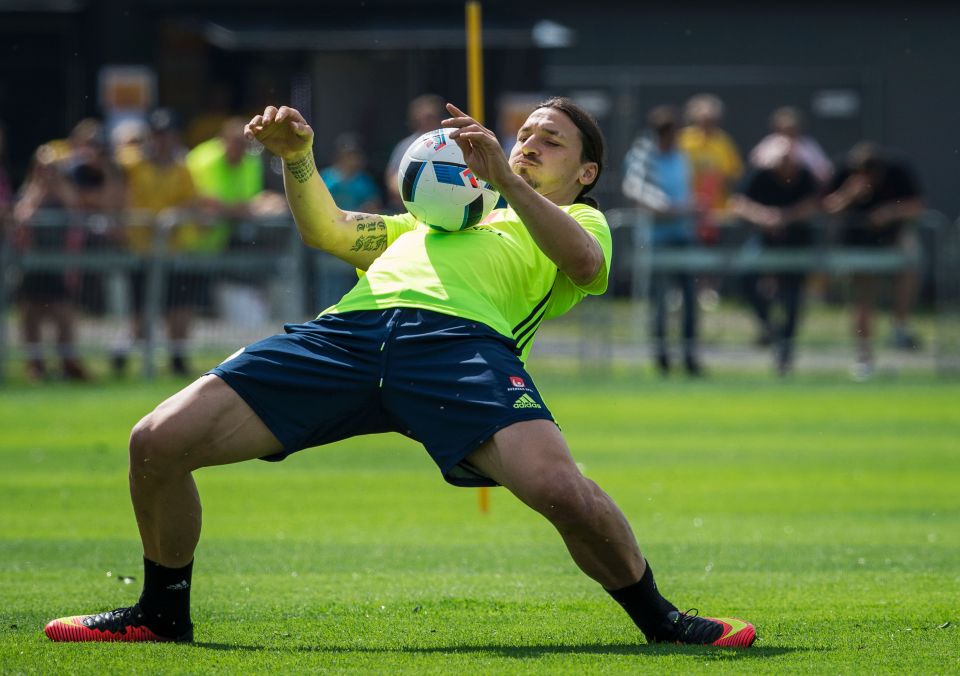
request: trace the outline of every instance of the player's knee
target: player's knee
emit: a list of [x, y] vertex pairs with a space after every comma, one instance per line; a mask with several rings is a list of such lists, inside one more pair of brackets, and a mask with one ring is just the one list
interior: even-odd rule
[[592, 483], [576, 471], [561, 471], [544, 476], [538, 484], [530, 502], [534, 508], [552, 522], [557, 524], [593, 521], [596, 504]]
[[173, 450], [165, 432], [155, 421], [151, 413], [138, 422], [131, 431], [129, 442], [129, 457], [131, 476], [142, 478], [147, 478], [161, 476], [176, 472], [180, 469], [177, 456]]

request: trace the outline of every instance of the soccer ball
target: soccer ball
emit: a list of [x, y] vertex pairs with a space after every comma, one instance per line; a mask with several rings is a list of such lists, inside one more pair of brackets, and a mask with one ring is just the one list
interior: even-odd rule
[[398, 186], [404, 205], [415, 218], [436, 230], [452, 232], [459, 231], [476, 225], [493, 209], [499, 198], [499, 193], [484, 181], [477, 178], [466, 164], [460, 149], [449, 137], [447, 129], [440, 129], [424, 133], [412, 143], [403, 155], [398, 172]]

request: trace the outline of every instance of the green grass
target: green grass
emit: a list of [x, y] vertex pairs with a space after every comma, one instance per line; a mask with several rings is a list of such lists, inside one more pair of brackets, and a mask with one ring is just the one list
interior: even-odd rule
[[136, 600], [142, 575], [138, 540], [126, 488], [125, 444], [128, 430], [141, 415], [179, 386], [174, 381], [87, 386], [11, 387], [0, 391], [0, 669], [5, 673], [291, 673], [331, 671], [445, 673], [763, 672], [860, 673], [960, 672], [960, 567], [960, 383], [923, 378], [882, 379], [859, 385], [823, 375], [776, 383], [764, 375], [717, 375], [707, 382], [661, 381], [625, 375], [593, 380], [545, 374], [539, 381], [585, 471], [611, 494], [630, 519], [664, 592], [682, 607], [742, 616], [756, 623], [761, 638], [751, 651], [644, 645], [635, 628], [598, 586], [577, 572], [550, 526], [500, 489], [492, 492], [492, 513], [480, 516], [475, 492], [446, 486], [424, 452], [398, 435], [367, 437], [300, 454], [279, 465], [255, 462], [197, 472], [205, 509], [204, 535], [197, 555], [193, 594], [196, 645], [73, 645], [48, 643], [40, 631], [50, 617], [114, 608]]

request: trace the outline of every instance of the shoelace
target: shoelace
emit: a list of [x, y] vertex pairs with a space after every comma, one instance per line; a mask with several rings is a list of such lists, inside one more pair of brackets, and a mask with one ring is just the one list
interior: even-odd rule
[[676, 621], [677, 628], [682, 637], [692, 642], [701, 643], [709, 642], [710, 639], [714, 640], [720, 636], [710, 636], [716, 634], [719, 629], [722, 634], [722, 627], [707, 618], [700, 618], [698, 608], [691, 608], [683, 612], [679, 612]]
[[124, 607], [87, 617], [82, 622], [85, 626], [106, 631], [124, 633], [128, 626], [139, 626], [142, 615], [136, 607]]

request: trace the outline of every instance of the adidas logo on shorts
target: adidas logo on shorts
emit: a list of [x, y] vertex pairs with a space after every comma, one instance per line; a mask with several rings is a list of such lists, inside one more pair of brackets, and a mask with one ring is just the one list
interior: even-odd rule
[[535, 408], [539, 409], [543, 407], [528, 394], [525, 393], [518, 398], [512, 407], [518, 409], [527, 408]]

